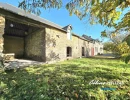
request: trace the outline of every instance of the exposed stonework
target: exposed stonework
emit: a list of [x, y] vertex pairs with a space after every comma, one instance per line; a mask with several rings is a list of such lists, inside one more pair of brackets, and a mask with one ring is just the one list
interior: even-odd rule
[[45, 61], [45, 41], [44, 43], [45, 37], [45, 29], [39, 29], [39, 30], [29, 34], [30, 35], [26, 36], [25, 41], [25, 57], [27, 57], [27, 58], [39, 61]]
[[[85, 51], [84, 53], [86, 58], [87, 55], [88, 57], [88, 41], [80, 39], [79, 37], [78, 39], [79, 43], [78, 44], [79, 47], [78, 48], [79, 52], [78, 50], [79, 54], [79, 57], [82, 57], [82, 47], [84, 47]], [[73, 42], [75, 43], [75, 41]], [[73, 37], [74, 37], [74, 36], [73, 35]], [[75, 45], [76, 44], [74, 44], [74, 45]], [[75, 53], [75, 55], [76, 55], [76, 54]]]
[[[2, 55], [3, 49], [3, 35], [13, 36], [13, 38], [11, 37], [5, 37], [4, 46], [4, 52], [7, 53], [14, 53], [16, 57], [19, 56], [39, 61], [41, 61], [49, 63], [53, 61], [57, 61], [62, 60], [76, 58], [81, 57], [92, 56], [96, 54], [100, 51], [101, 52], [100, 48], [104, 47], [100, 44], [94, 44], [95, 39], [93, 39], [89, 37], [88, 38], [77, 36], [76, 34], [72, 34], [71, 30], [73, 29], [71, 25], [67, 25], [66, 27], [62, 27], [56, 24], [31, 14], [23, 12], [23, 11], [10, 5], [6, 4], [1, 4], [0, 13], [0, 55]], [[95, 53], [94, 49], [98, 47], [97, 51]], [[21, 38], [16, 38], [18, 37], [23, 37]], [[15, 11], [12, 9], [16, 9]], [[5, 18], [3, 17], [1, 16], [5, 16]], [[5, 32], [4, 34], [4, 30], [5, 28]], [[6, 26], [5, 23], [5, 21], [6, 22]], [[6, 17], [6, 21], [5, 20]]]
[[5, 25], [5, 18], [1, 16], [0, 17], [0, 56], [3, 56], [3, 48], [4, 42], [3, 44], [4, 38], [3, 37]]
[[95, 42], [94, 47], [94, 51], [95, 49], [94, 54], [95, 55], [102, 54], [103, 52], [103, 46], [101, 42]]
[[14, 53], [15, 55], [15, 57], [20, 58], [24, 57], [23, 56], [24, 50], [24, 38], [12, 36], [4, 36], [4, 52], [5, 54], [10, 53]]
[[14, 53], [10, 53], [8, 54], [4, 54], [4, 61], [7, 61], [14, 60], [15, 56], [15, 54]]
[[[67, 59], [66, 51], [67, 47], [71, 47], [72, 49], [72, 57], [69, 58], [75, 58], [82, 57], [82, 47], [83, 47], [86, 49], [84, 50], [87, 51], [88, 48], [88, 41], [83, 40], [75, 36], [72, 36], [72, 39], [70, 40], [67, 39], [67, 34], [64, 32], [57, 30], [53, 28], [47, 28], [45, 29], [46, 33], [46, 61], [64, 60]], [[87, 56], [87, 52], [86, 52], [85, 53], [85, 56]]]
[[94, 43], [93, 42], [89, 42], [89, 56], [95, 56], [93, 55], [95, 54], [92, 55], [92, 51], [93, 53], [92, 48], [94, 51]]

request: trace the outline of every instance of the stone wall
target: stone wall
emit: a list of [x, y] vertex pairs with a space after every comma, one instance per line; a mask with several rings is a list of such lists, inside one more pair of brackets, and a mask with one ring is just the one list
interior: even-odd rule
[[[84, 49], [85, 52], [84, 53], [86, 58], [88, 55], [88, 48], [89, 44], [88, 46], [88, 41], [86, 41], [82, 39], [79, 38], [79, 46], [78, 44], [79, 48], [78, 46], [79, 54], [79, 56], [82, 57], [82, 47], [84, 47], [85, 51]], [[74, 42], [75, 44], [75, 41]]]
[[99, 50], [100, 46], [98, 41], [97, 43], [95, 40], [94, 49], [94, 55], [97, 55], [100, 51], [99, 52], [100, 48]]
[[94, 45], [94, 48], [98, 48], [96, 49], [98, 50], [94, 49], [94, 55], [98, 55], [98, 53], [102, 54], [103, 53], [103, 49], [100, 48], [103, 48], [103, 44], [101, 42], [97, 42], [97, 40]]
[[3, 48], [4, 42], [3, 44], [4, 38], [3, 37], [5, 25], [5, 18], [1, 16], [0, 17], [0, 56], [4, 56], [3, 55], [2, 51], [3, 53]]
[[100, 50], [98, 50], [100, 54], [103, 54], [103, 44], [100, 42], [98, 45], [98, 49]]
[[89, 56], [92, 56], [92, 49], [93, 47], [95, 51], [94, 44], [93, 42], [89, 42]]
[[5, 55], [7, 53], [14, 53], [16, 58], [22, 58], [23, 57], [24, 49], [24, 38], [19, 37], [11, 36], [4, 35], [4, 51]]
[[[46, 36], [46, 59], [47, 63], [49, 61], [55, 61], [68, 59], [67, 54], [66, 56], [66, 51], [67, 47], [71, 47], [72, 49], [72, 57], [68, 57], [71, 58], [77, 58], [82, 56], [82, 47], [85, 47], [85, 51], [87, 50], [88, 46], [88, 42], [83, 40], [78, 37], [74, 36], [73, 35], [71, 40], [67, 39], [67, 33], [65, 32], [60, 31], [53, 28], [45, 28]], [[87, 52], [85, 52], [85, 55], [87, 55]]]
[[28, 34], [28, 36], [26, 36], [25, 41], [25, 57], [33, 60], [41, 61], [45, 61], [45, 29], [40, 29], [36, 31]]

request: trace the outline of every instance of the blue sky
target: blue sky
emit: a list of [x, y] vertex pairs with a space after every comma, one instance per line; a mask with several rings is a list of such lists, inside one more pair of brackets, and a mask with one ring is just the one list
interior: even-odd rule
[[[59, 25], [64, 27], [65, 26], [69, 24], [71, 24], [73, 28], [73, 32], [78, 35], [82, 36], [82, 34], [85, 34], [94, 37], [92, 38], [103, 40], [100, 37], [101, 31], [102, 31], [106, 28], [104, 27], [99, 24], [97, 25], [98, 24], [94, 25], [90, 25], [89, 22], [88, 23], [85, 19], [81, 21], [78, 17], [74, 15], [70, 16], [69, 17], [69, 12], [65, 9], [67, 8], [63, 8], [62, 6], [62, 8], [58, 10], [56, 9], [48, 9], [46, 10], [42, 9], [42, 11], [40, 12], [42, 12], [40, 16], [43, 18], [44, 18]], [[0, 2], [4, 2], [15, 6], [17, 7], [18, 5], [18, 1], [20, 0], [0, 0]]]

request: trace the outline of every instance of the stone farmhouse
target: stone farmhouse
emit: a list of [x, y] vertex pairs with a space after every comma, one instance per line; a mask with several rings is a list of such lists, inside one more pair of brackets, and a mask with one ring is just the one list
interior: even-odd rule
[[102, 54], [103, 52], [103, 46], [101, 42], [101, 41], [93, 39], [91, 37], [84, 35], [82, 37], [72, 33], [72, 26], [68, 25], [64, 27], [62, 27], [54, 23], [44, 19], [32, 14], [26, 12], [20, 9], [8, 4], [4, 3], [0, 3], [0, 54], [14, 54], [15, 58], [29, 59], [37, 61], [45, 62], [62, 60], [74, 58], [85, 57], [97, 55], [98, 53]]

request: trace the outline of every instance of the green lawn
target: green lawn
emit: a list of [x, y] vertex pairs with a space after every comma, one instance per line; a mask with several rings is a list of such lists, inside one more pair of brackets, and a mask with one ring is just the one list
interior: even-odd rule
[[[33, 66], [23, 69], [16, 70], [12, 71], [8, 71], [4, 72], [0, 71], [0, 100], [130, 100], [130, 64], [128, 65], [127, 65], [119, 60], [95, 59], [89, 58], [91, 59], [85, 58], [81, 59], [77, 59], [61, 62], [55, 64], [51, 64], [40, 66]], [[97, 84], [99, 85], [89, 83], [93, 80], [95, 80], [101, 82], [107, 82], [105, 83], [112, 82], [118, 83], [122, 82], [122, 85], [116, 84]]]

